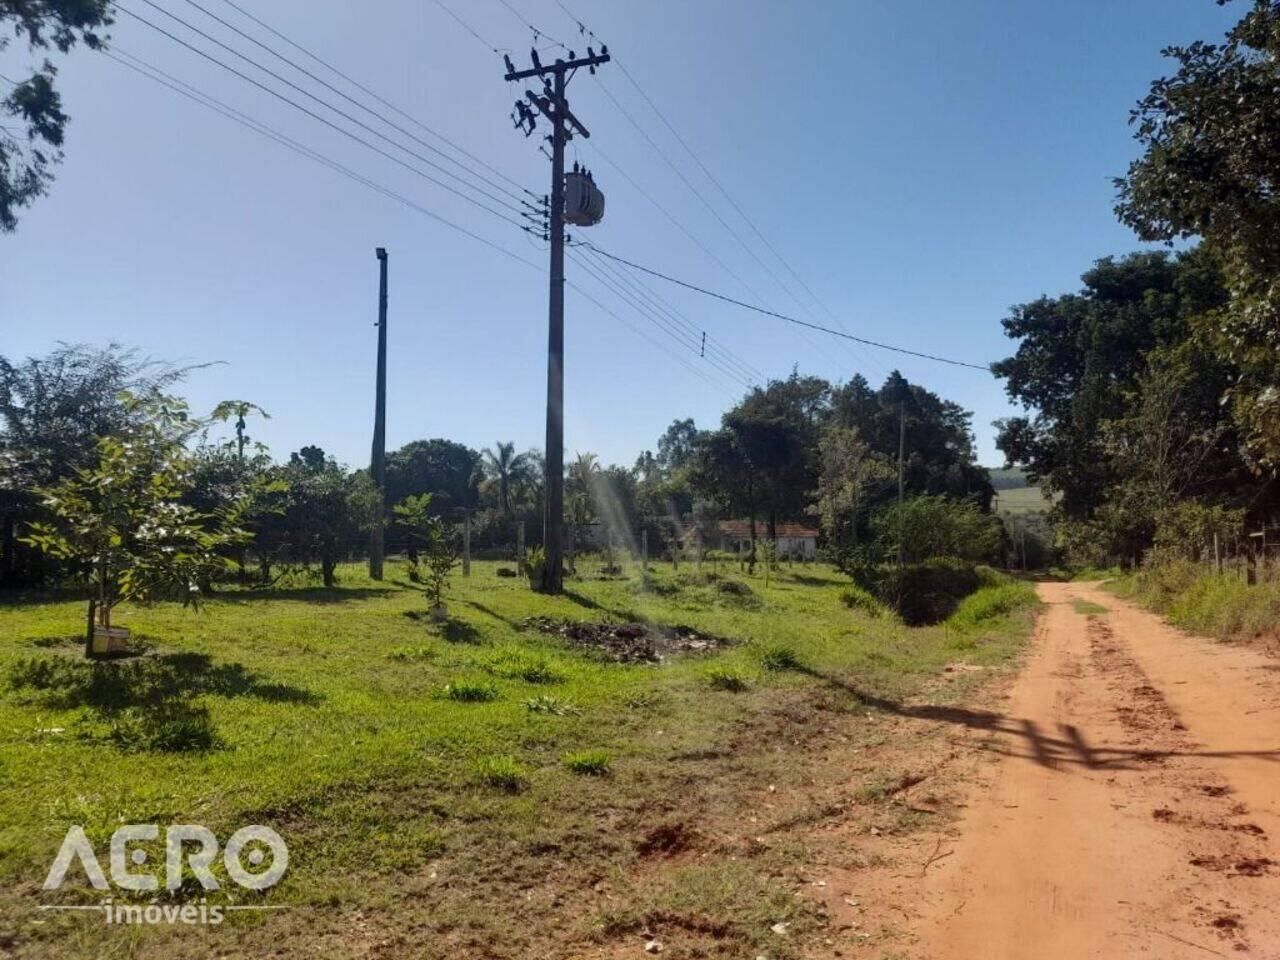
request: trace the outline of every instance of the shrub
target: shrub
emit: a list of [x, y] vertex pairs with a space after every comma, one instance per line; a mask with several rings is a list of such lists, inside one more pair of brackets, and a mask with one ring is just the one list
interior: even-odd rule
[[840, 595], [840, 599], [843, 604], [850, 609], [864, 613], [874, 618], [881, 618], [891, 616], [893, 611], [867, 590], [855, 585], [845, 588]]
[[983, 511], [975, 502], [955, 500], [940, 496], [920, 496], [887, 506], [872, 518], [872, 528], [882, 559], [886, 561], [900, 558], [907, 564], [918, 563], [939, 557], [952, 557], [975, 563], [999, 558], [1004, 539], [1004, 530], [999, 518]]
[[731, 692], [741, 692], [747, 690], [750, 686], [750, 681], [748, 677], [739, 671], [722, 667], [710, 669], [706, 675], [707, 682], [713, 689]]
[[803, 666], [794, 648], [781, 644], [769, 644], [761, 647], [758, 653], [759, 662], [764, 669], [774, 671], [798, 670]]
[[530, 780], [528, 770], [514, 758], [507, 756], [485, 756], [476, 761], [475, 768], [477, 778], [483, 785], [510, 793], [520, 793], [529, 786]]
[[1142, 603], [1167, 615], [1173, 623], [1186, 629], [1225, 639], [1247, 639], [1276, 629], [1280, 621], [1280, 582], [1274, 579], [1252, 584], [1246, 583], [1234, 573], [1218, 573], [1208, 567], [1183, 559], [1166, 557], [1153, 550], [1153, 555], [1130, 579], [1129, 592]]
[[1007, 581], [998, 585], [984, 586], [963, 599], [947, 621], [947, 626], [961, 630], [969, 630], [981, 627], [992, 621], [1008, 615], [1017, 609], [1036, 602], [1035, 590], [1030, 584], [1014, 581]]
[[564, 755], [563, 759], [567, 768], [575, 774], [589, 776], [604, 776], [610, 774], [612, 767], [612, 761], [609, 753], [599, 750], [586, 750]]
[[491, 684], [473, 681], [459, 681], [445, 686], [443, 692], [444, 697], [454, 701], [467, 703], [486, 702], [496, 700], [498, 696], [498, 689]]
[[527, 658], [519, 654], [507, 654], [500, 657], [493, 669], [502, 676], [532, 684], [553, 684], [563, 682], [563, 676], [555, 670], [547, 660], [539, 658]]
[[962, 599], [981, 587], [983, 581], [973, 567], [960, 561], [935, 559], [922, 563], [883, 567], [879, 572], [876, 592], [882, 601], [894, 608], [908, 625], [916, 626], [942, 622], [954, 612]]

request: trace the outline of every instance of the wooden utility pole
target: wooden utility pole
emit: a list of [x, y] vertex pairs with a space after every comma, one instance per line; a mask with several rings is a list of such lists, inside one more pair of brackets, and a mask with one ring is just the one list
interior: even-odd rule
[[[526, 90], [527, 100], [551, 123], [552, 175], [550, 206], [550, 275], [545, 472], [546, 493], [543, 541], [546, 559], [542, 583], [543, 592], [558, 594], [563, 592], [564, 558], [562, 536], [563, 514], [563, 400], [564, 366], [564, 166], [565, 144], [575, 133], [586, 139], [590, 134], [571, 112], [565, 94], [568, 79], [583, 66], [594, 73], [595, 67], [611, 60], [605, 46], [598, 55], [588, 47], [588, 57], [576, 58], [571, 50], [568, 60], [559, 59], [549, 66], [542, 65], [536, 50], [531, 51], [532, 68], [517, 72], [509, 57], [504, 57], [507, 68], [505, 78], [508, 82], [537, 77], [543, 79], [544, 95]], [[531, 134], [536, 126], [536, 118], [524, 101], [517, 101], [517, 125]]]
[[371, 579], [379, 582], [383, 579], [384, 550], [385, 498], [385, 433], [386, 387], [387, 311], [387, 251], [380, 247], [375, 250], [380, 266], [376, 391], [375, 414], [370, 473], [376, 492], [376, 501], [370, 541], [369, 572]]
[[900, 424], [898, 458], [898, 502], [903, 503], [905, 492], [905, 474], [904, 470], [905, 450], [905, 403], [900, 401]]

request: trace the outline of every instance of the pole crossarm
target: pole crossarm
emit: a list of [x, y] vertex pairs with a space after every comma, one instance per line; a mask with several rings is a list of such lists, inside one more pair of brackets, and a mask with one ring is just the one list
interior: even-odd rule
[[526, 96], [539, 110], [547, 119], [554, 124], [558, 117], [574, 127], [578, 134], [585, 138], [590, 138], [590, 133], [576, 117], [569, 108], [567, 102], [553, 96], [541, 96], [530, 90], [526, 90]]
[[592, 67], [610, 62], [611, 58], [605, 47], [600, 54], [596, 54], [583, 58], [571, 59], [567, 61], [559, 60], [550, 65], [539, 65], [525, 70], [515, 70], [509, 58], [505, 59], [509, 70], [505, 76], [505, 81], [514, 81], [537, 76], [542, 77], [554, 74], [577, 70], [582, 67]]

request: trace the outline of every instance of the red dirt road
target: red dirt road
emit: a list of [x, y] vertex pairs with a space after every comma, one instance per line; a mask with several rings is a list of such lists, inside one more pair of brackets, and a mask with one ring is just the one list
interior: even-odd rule
[[[993, 726], [999, 759], [991, 780], [971, 792], [957, 837], [943, 840], [951, 853], [930, 868], [920, 883], [907, 926], [915, 941], [912, 955], [930, 960], [1113, 960], [1136, 957], [1176, 960], [1222, 956], [1280, 958], [1280, 662], [1248, 649], [1190, 636], [1088, 584], [1043, 584], [1039, 590], [1047, 605], [1032, 654]], [[1074, 600], [1094, 601], [1108, 612], [1091, 614], [1075, 609]]]

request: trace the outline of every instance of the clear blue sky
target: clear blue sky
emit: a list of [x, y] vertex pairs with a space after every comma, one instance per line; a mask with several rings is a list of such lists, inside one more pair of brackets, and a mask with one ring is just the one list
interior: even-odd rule
[[[1126, 117], [1150, 80], [1169, 71], [1162, 46], [1219, 37], [1240, 11], [1201, 0], [759, 2], [755, 0], [565, 0], [613, 51], [751, 219], [850, 332], [981, 363], [1008, 354], [999, 323], [1010, 304], [1074, 288], [1092, 259], [1139, 246], [1111, 215], [1112, 182], [1135, 152]], [[255, 433], [279, 456], [312, 442], [356, 466], [367, 461], [372, 417], [377, 245], [391, 253], [391, 352], [388, 445], [442, 435], [479, 448], [508, 438], [522, 447], [543, 445], [547, 276], [540, 243], [347, 140], [122, 15], [111, 33], [115, 43], [538, 264], [530, 269], [82, 49], [59, 61], [61, 90], [72, 121], [56, 185], [0, 243], [0, 354], [43, 354], [58, 341], [123, 342], [161, 359], [226, 362], [192, 377], [186, 391], [199, 408], [223, 398], [252, 399], [273, 414]], [[504, 84], [500, 60], [430, 0], [393, 0], [375, 5], [323, 0], [244, 0], [256, 14], [532, 190], [545, 193], [549, 165], [507, 120], [517, 89]], [[621, 255], [808, 319], [608, 100], [611, 92], [773, 271], [805, 296], [688, 158], [615, 65], [572, 81], [571, 103], [593, 135], [575, 154], [592, 165], [609, 199], [605, 223], [580, 234]], [[571, 290], [567, 310], [566, 448], [628, 464], [678, 416], [713, 427], [734, 391], [713, 386]], [[657, 287], [699, 329], [769, 377], [799, 369], [840, 380], [860, 371], [877, 385], [892, 367], [972, 410], [983, 463], [998, 463], [990, 421], [1010, 412], [1000, 384], [988, 375], [847, 345], [675, 289]], [[497, 0], [445, 0], [488, 41], [526, 61], [531, 32]], [[626, 320], [701, 370], [706, 366], [570, 263], [568, 274]], [[575, 26], [552, 0], [510, 0], [530, 21], [581, 49]], [[671, 213], [738, 278], [690, 240], [594, 151], [597, 146]], [[155, 0], [181, 17], [248, 48], [183, 0]], [[28, 59], [16, 44], [0, 57], [0, 72], [12, 77]], [[244, 23], [222, 0], [200, 0], [220, 15]], [[144, 0], [123, 0], [135, 12], [165, 22]]]

